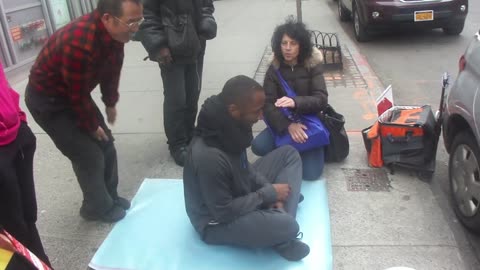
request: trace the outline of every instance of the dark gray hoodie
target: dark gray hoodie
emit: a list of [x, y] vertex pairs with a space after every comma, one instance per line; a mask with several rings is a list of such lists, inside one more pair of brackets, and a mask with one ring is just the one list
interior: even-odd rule
[[[186, 211], [194, 228], [202, 235], [205, 227], [210, 223], [229, 223], [241, 216], [276, 202], [276, 193], [272, 185], [266, 180], [264, 176], [256, 172], [247, 160], [246, 149], [251, 143], [251, 127], [241, 127], [238, 122], [231, 118], [225, 106], [220, 100], [218, 96], [214, 96], [206, 100], [199, 115], [198, 124], [196, 134], [191, 143], [186, 159], [184, 169], [184, 190]], [[238, 136], [241, 132], [245, 136]]]

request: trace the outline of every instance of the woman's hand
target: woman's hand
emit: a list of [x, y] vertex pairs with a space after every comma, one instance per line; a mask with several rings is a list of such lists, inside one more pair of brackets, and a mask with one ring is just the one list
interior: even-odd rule
[[304, 143], [307, 141], [308, 137], [305, 131], [307, 128], [306, 126], [300, 123], [291, 123], [288, 127], [289, 134], [290, 134], [293, 140], [297, 143]]
[[289, 108], [295, 108], [295, 103], [293, 99], [289, 97], [285, 96], [276, 100], [275, 105], [276, 107]]

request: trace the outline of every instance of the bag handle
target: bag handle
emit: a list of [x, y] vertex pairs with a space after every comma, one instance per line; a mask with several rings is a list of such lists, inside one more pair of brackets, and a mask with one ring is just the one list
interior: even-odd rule
[[[297, 96], [296, 95], [296, 94], [291, 88], [285, 80], [277, 68], [275, 71], [282, 87], [286, 93], [288, 97], [292, 98]], [[279, 108], [279, 109], [290, 121], [295, 122], [300, 122], [300, 120], [295, 117], [295, 116], [290, 109], [286, 108]]]
[[275, 71], [283, 89], [284, 89], [287, 95], [287, 96], [291, 98], [296, 97], [296, 93], [293, 90], [288, 84], [283, 77], [278, 69], [275, 69]]
[[394, 138], [390, 132], [387, 136], [387, 140], [391, 143], [408, 143], [411, 139], [413, 136], [413, 132], [411, 131], [407, 131], [405, 135], [406, 136], [401, 138], [395, 137]]

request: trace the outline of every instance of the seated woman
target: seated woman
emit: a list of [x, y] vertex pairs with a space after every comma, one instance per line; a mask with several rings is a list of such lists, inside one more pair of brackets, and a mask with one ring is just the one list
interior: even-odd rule
[[[274, 133], [281, 134], [288, 132], [296, 143], [305, 143], [308, 137], [305, 132], [306, 127], [300, 123], [292, 122], [281, 112], [280, 108], [288, 108], [299, 114], [320, 113], [328, 103], [328, 95], [323, 74], [323, 55], [311, 42], [310, 34], [305, 25], [289, 18], [285, 24], [277, 26], [272, 37], [271, 44], [274, 54], [274, 59], [265, 75], [264, 86], [266, 94], [266, 101], [264, 109], [264, 118]], [[319, 178], [323, 171], [324, 163], [324, 146], [300, 153], [303, 164], [303, 180], [314, 180]], [[252, 143], [252, 152], [259, 156], [263, 156], [276, 148], [274, 138], [268, 127], [256, 137]], [[293, 98], [287, 96], [276, 73], [277, 69], [290, 87], [295, 91], [297, 96]]]

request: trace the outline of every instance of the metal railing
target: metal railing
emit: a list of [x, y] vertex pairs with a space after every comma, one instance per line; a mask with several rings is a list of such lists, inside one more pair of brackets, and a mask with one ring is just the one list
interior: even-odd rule
[[324, 65], [326, 70], [332, 70], [343, 69], [343, 63], [341, 46], [338, 37], [336, 33], [328, 33], [315, 30], [311, 31], [312, 39], [313, 44], [322, 52], [323, 56]]

